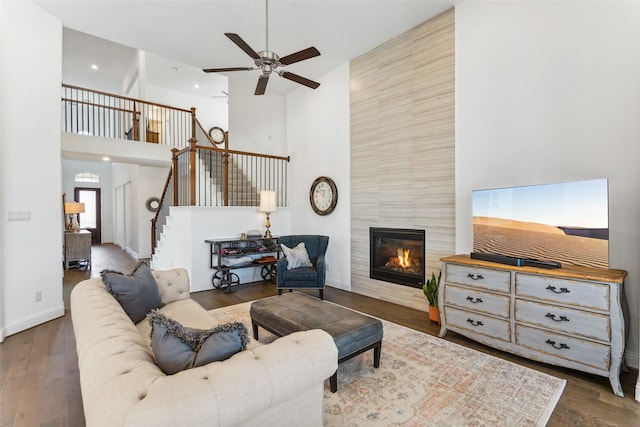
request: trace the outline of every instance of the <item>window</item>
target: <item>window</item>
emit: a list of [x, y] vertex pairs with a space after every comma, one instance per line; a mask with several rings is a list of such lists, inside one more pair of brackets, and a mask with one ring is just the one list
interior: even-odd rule
[[79, 182], [100, 183], [100, 176], [89, 172], [82, 172], [75, 175], [75, 182]]

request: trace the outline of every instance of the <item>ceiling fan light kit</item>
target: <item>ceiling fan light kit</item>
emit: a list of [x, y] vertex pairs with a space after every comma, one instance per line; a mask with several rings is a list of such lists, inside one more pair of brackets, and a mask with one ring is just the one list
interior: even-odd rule
[[314, 47], [310, 47], [283, 57], [279, 57], [276, 53], [268, 50], [268, 0], [266, 0], [266, 46], [265, 50], [257, 52], [246, 43], [238, 34], [232, 33], [224, 33], [228, 38], [254, 60], [255, 67], [232, 67], [203, 69], [205, 73], [218, 72], [245, 71], [250, 71], [260, 69], [262, 73], [259, 78], [254, 95], [262, 95], [265, 93], [269, 77], [273, 71], [279, 76], [310, 88], [315, 89], [320, 86], [320, 83], [314, 81], [293, 73], [278, 69], [288, 65], [318, 56], [320, 56], [320, 52]]

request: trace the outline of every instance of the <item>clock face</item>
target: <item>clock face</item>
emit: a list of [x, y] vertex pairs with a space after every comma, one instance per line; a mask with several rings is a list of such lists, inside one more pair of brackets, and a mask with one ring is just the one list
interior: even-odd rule
[[312, 183], [310, 194], [310, 202], [313, 209], [318, 215], [328, 215], [335, 209], [338, 197], [337, 188], [333, 180], [327, 177], [319, 177]]
[[219, 127], [212, 127], [209, 131], [209, 135], [213, 141], [214, 143], [219, 144], [225, 141], [225, 134], [223, 129]]

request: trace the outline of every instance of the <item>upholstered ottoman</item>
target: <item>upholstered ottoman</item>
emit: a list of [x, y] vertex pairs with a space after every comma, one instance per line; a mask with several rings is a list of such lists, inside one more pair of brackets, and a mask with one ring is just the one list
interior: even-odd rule
[[[326, 301], [298, 292], [293, 292], [282, 295], [265, 298], [252, 303], [250, 309], [254, 339], [258, 340], [258, 325], [277, 336], [283, 336], [295, 332], [313, 329], [322, 329], [332, 336], [338, 350], [338, 364], [370, 349], [374, 349], [374, 367], [379, 368], [383, 330], [381, 321]], [[337, 392], [337, 370], [330, 379], [331, 392]]]

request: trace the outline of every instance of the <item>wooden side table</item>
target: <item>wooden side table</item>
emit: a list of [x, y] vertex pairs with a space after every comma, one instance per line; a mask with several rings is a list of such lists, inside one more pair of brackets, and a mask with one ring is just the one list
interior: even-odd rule
[[65, 269], [69, 269], [69, 265], [71, 261], [86, 261], [89, 270], [91, 267], [91, 233], [87, 230], [80, 230], [77, 232], [65, 232], [65, 242], [64, 255]]

